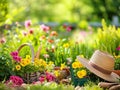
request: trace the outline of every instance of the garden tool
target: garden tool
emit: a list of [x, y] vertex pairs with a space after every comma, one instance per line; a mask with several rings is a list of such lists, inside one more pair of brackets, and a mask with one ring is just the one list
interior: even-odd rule
[[[97, 85], [103, 88], [105, 88], [111, 90], [120, 90], [120, 83], [107, 82], [101, 82]], [[120, 70], [114, 70], [111, 72], [113, 72], [119, 75], [120, 77]]]
[[116, 83], [106, 82], [101, 82], [97, 85], [100, 86], [102, 88], [112, 90], [120, 90], [120, 84]]
[[101, 82], [97, 85], [101, 87], [102, 88], [107, 89], [111, 88], [110, 87], [118, 85], [118, 83], [105, 82]]

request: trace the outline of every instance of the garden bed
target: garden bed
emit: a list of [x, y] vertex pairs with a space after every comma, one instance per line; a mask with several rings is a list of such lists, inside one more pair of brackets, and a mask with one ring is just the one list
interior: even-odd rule
[[[12, 90], [40, 90], [38, 89], [47, 90], [66, 90], [66, 88], [70, 90], [75, 90], [73, 89], [79, 90], [76, 88], [85, 88], [85, 90], [103, 90], [97, 84], [102, 81], [104, 81], [104, 80], [96, 76], [92, 73], [79, 62], [76, 57], [79, 56], [89, 59], [93, 53], [96, 49], [107, 51], [115, 57], [115, 69], [120, 69], [120, 59], [119, 55], [120, 41], [119, 43], [120, 37], [120, 31], [119, 27], [117, 30], [114, 26], [107, 26], [105, 22], [103, 20], [103, 28], [99, 29], [95, 31], [91, 28], [83, 32], [80, 28], [76, 28], [76, 30], [74, 30], [69, 26], [62, 26], [55, 28], [42, 24], [40, 25], [32, 26], [32, 22], [33, 21], [29, 20], [24, 22], [26, 23], [24, 27], [19, 27], [17, 23], [12, 30], [3, 30], [2, 37], [1, 39], [0, 37], [0, 69], [2, 73], [0, 73], [0, 80], [1, 82], [0, 89], [5, 90], [11, 89]], [[63, 36], [59, 33], [67, 33], [67, 36]], [[75, 38], [72, 38], [76, 36], [79, 36]], [[76, 82], [76, 77], [77, 79], [78, 82]], [[76, 31], [80, 33], [75, 33]]]

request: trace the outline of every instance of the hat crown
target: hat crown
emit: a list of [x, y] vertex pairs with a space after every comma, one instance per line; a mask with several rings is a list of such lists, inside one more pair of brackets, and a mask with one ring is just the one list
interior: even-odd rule
[[92, 56], [90, 60], [90, 62], [91, 62], [100, 67], [106, 70], [110, 71], [114, 70], [114, 60], [113, 56], [105, 52], [104, 52], [97, 50], [96, 50]]

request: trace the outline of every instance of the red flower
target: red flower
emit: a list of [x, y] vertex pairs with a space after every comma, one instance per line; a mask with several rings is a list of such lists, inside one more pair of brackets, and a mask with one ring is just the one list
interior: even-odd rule
[[32, 30], [31, 28], [29, 31], [30, 34], [33, 34], [34, 32], [33, 28]]

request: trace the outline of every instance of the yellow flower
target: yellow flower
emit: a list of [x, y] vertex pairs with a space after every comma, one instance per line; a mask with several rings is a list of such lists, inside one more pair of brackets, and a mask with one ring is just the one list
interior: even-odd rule
[[65, 48], [68, 48], [69, 47], [69, 43], [67, 43], [63, 44], [64, 49]]
[[20, 65], [24, 67], [28, 64], [27, 63], [23, 58], [20, 62]]
[[77, 62], [77, 68], [80, 68], [84, 66], [79, 62], [79, 61], [75, 61]]
[[26, 59], [31, 59], [30, 55], [26, 55]]
[[78, 56], [80, 56], [80, 57], [84, 58], [84, 55], [82, 54]]
[[20, 70], [21, 68], [21, 66], [20, 65], [16, 65], [16, 70]]
[[62, 64], [61, 65], [60, 69], [62, 70], [66, 67], [64, 63]]
[[120, 58], [120, 55], [116, 56], [115, 55], [115, 59], [116, 59]]
[[25, 61], [26, 65], [28, 65], [32, 62], [31, 61], [30, 59], [24, 59], [24, 63]]
[[72, 63], [72, 68], [74, 68], [74, 69], [83, 67], [83, 65], [78, 61], [76, 61]]
[[77, 72], [77, 76], [80, 78], [84, 78], [82, 77], [86, 76], [87, 73], [86, 70], [81, 70]]
[[54, 64], [54, 62], [50, 61], [49, 61], [48, 65], [50, 65], [50, 66]]
[[47, 64], [43, 59], [40, 59], [40, 63], [39, 61], [40, 66], [45, 66], [43, 67], [47, 66]]
[[55, 76], [58, 77], [60, 75], [59, 70], [55, 70], [54, 73]]
[[40, 59], [35, 58], [34, 63], [36, 66], [45, 67], [47, 66], [46, 60], [45, 62], [43, 59], [38, 60]]
[[72, 64], [72, 68], [76, 69], [78, 64], [76, 63], [78, 62], [73, 62]]

